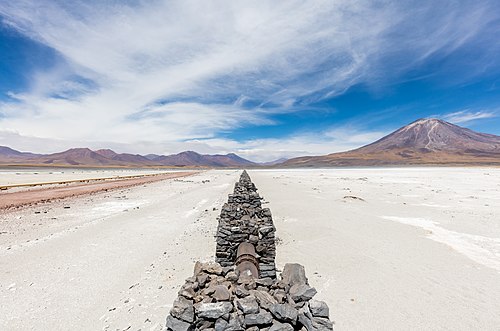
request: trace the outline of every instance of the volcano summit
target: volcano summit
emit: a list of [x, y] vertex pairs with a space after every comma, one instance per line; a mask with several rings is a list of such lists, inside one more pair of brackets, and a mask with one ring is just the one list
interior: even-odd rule
[[354, 150], [322, 156], [301, 157], [288, 160], [282, 165], [287, 166], [305, 166], [309, 167], [328, 166], [354, 166], [419, 164], [454, 165], [500, 165], [500, 136], [476, 132], [439, 119], [419, 119], [370, 144]]

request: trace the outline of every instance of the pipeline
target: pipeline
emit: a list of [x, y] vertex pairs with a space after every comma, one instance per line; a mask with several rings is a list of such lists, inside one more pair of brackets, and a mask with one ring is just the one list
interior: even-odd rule
[[250, 273], [255, 279], [259, 278], [259, 265], [258, 261], [256, 257], [255, 247], [251, 244], [246, 242], [242, 242], [244, 243], [239, 244], [237, 251], [237, 256], [235, 261], [236, 267], [240, 274]]

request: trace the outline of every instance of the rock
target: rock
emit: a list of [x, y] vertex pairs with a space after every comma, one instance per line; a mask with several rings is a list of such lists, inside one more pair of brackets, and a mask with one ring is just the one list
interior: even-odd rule
[[259, 237], [255, 235], [250, 235], [249, 238], [249, 242], [255, 245], [256, 244], [258, 243], [259, 239]]
[[275, 299], [276, 299], [278, 303], [283, 303], [285, 301], [286, 297], [286, 292], [282, 289], [276, 289], [273, 295]]
[[236, 313], [232, 313], [230, 316], [229, 322], [227, 326], [226, 327], [225, 331], [237, 331], [244, 330], [242, 326], [243, 322], [242, 317], [241, 317]]
[[294, 284], [290, 289], [289, 293], [292, 299], [296, 302], [301, 301], [305, 301], [309, 300], [317, 293], [316, 289], [309, 286], [310, 285], [302, 284]]
[[204, 287], [209, 277], [209, 275], [205, 273], [202, 273], [197, 276], [197, 281], [200, 287]]
[[249, 295], [249, 291], [242, 285], [238, 285], [235, 292], [238, 297], [244, 297]]
[[181, 288], [180, 292], [179, 290], [179, 295], [183, 296], [188, 299], [193, 299], [195, 295], [194, 284], [190, 283], [185, 283]]
[[293, 326], [287, 323], [282, 323], [275, 321], [269, 330], [270, 331], [292, 331], [294, 330]]
[[234, 282], [238, 280], [238, 276], [237, 275], [234, 271], [231, 271], [227, 273], [226, 278], [229, 281]]
[[260, 330], [259, 327], [255, 326], [253, 327], [249, 327], [251, 328], [246, 329], [246, 331], [259, 331]]
[[299, 323], [303, 325], [308, 331], [329, 331], [333, 330], [333, 323], [326, 318], [317, 317], [313, 317], [309, 309], [309, 304], [306, 303], [299, 311], [298, 318]]
[[275, 230], [274, 226], [264, 226], [259, 229], [259, 233], [263, 236], [265, 236], [269, 233], [272, 232], [276, 231]]
[[308, 284], [307, 277], [306, 279], [305, 269], [302, 265], [294, 263], [287, 263], [284, 267], [282, 274], [281, 273], [282, 280], [284, 283], [289, 285], [290, 287], [297, 284]]
[[261, 285], [268, 287], [272, 285], [274, 281], [269, 277], [265, 277], [267, 278], [261, 278], [256, 280], [256, 284]]
[[191, 324], [187, 322], [180, 320], [170, 315], [167, 317], [166, 324], [167, 330], [180, 331], [186, 331], [190, 328]]
[[268, 312], [267, 311], [263, 311], [257, 314], [250, 314], [245, 316], [244, 321], [247, 327], [250, 326], [257, 326], [270, 324], [274, 320], [273, 319], [272, 315]]
[[218, 331], [223, 331], [227, 329], [228, 323], [228, 322], [221, 318], [219, 318], [215, 323], [215, 330]]
[[[209, 330], [213, 330], [214, 324], [212, 321], [206, 320], [199, 320], [196, 326], [195, 330], [204, 330], [208, 331]], [[193, 329], [191, 327], [190, 331]]]
[[284, 322], [288, 322], [294, 325], [295, 325], [298, 315], [298, 311], [292, 306], [288, 304], [273, 304], [270, 308], [271, 313], [279, 320]]
[[309, 301], [309, 307], [311, 312], [313, 316], [318, 317], [330, 318], [329, 317], [329, 308], [327, 304], [325, 302], [312, 299], [312, 300]]
[[177, 318], [186, 322], [192, 323], [194, 320], [194, 309], [192, 301], [185, 298], [181, 296], [179, 296], [174, 302], [173, 306], [170, 312], [171, 315]]
[[308, 331], [315, 331], [315, 328], [313, 328], [312, 321], [304, 312], [300, 312], [298, 315], [298, 319], [299, 323], [303, 325], [306, 329]]
[[226, 276], [228, 272], [232, 271], [233, 269], [234, 271], [234, 267], [230, 266], [226, 267], [224, 267], [222, 268], [223, 272], [223, 276]]
[[255, 297], [252, 296], [248, 296], [242, 299], [236, 300], [236, 306], [245, 314], [255, 314], [259, 313], [259, 306], [257, 301]]
[[269, 294], [268, 292], [255, 290], [250, 290], [250, 295], [254, 296], [259, 304], [259, 306], [265, 309], [269, 310], [271, 305], [277, 303], [276, 299]]
[[205, 263], [204, 265], [203, 263], [203, 268], [202, 270], [210, 274], [222, 275], [223, 273], [223, 269], [221, 265], [217, 263]]
[[230, 313], [233, 309], [233, 305], [229, 302], [218, 302], [216, 303], [206, 303], [196, 304], [195, 307], [198, 317], [212, 319], [216, 319], [220, 317], [225, 314]]
[[322, 331], [333, 330], [333, 324], [328, 318], [314, 317], [313, 316], [312, 322], [312, 326], [316, 329], [314, 330]]
[[231, 295], [229, 291], [226, 286], [221, 285], [217, 285], [216, 287], [215, 285], [215, 291], [212, 297], [218, 301], [226, 301], [230, 300]]
[[216, 290], [216, 286], [214, 285], [210, 285], [202, 291], [203, 295], [207, 296], [211, 296]]
[[195, 264], [194, 269], [194, 275], [192, 275], [196, 277], [199, 273], [200, 274], [203, 268], [203, 263], [202, 263], [199, 261], [198, 260]]

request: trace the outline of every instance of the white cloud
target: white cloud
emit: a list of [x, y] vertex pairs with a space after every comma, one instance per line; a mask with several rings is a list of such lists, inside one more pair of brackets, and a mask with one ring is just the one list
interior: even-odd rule
[[475, 120], [491, 118], [497, 117], [497, 114], [495, 112], [485, 111], [477, 111], [464, 110], [446, 114], [442, 116], [442, 119], [455, 124], [462, 124], [470, 122]]
[[262, 162], [272, 161], [283, 158], [289, 158], [308, 155], [323, 155], [351, 150], [373, 142], [387, 134], [387, 132], [377, 131], [366, 131], [360, 130], [351, 126], [349, 129], [343, 128], [334, 128], [316, 132], [309, 132], [282, 138], [255, 139], [243, 141], [216, 138], [212, 139], [196, 140], [189, 141], [192, 143], [198, 143], [200, 148], [205, 143], [208, 152], [226, 153], [235, 152], [239, 155], [253, 161]]
[[[0, 1], [0, 13], [7, 24], [33, 39], [56, 50], [62, 59], [56, 66], [34, 73], [30, 89], [13, 95], [14, 100], [0, 103], [0, 124], [2, 129], [16, 132], [20, 135], [45, 138], [51, 141], [92, 142], [96, 140], [131, 146], [158, 146], [160, 152], [170, 150], [172, 145], [190, 147], [185, 141], [213, 139], [221, 132], [252, 124], [269, 124], [269, 113], [296, 110], [293, 106], [299, 99], [315, 100], [344, 93], [351, 86], [361, 83], [374, 85], [413, 68], [432, 56], [448, 54], [465, 45], [483, 40], [479, 38], [495, 17], [491, 8], [495, 1], [465, 1], [459, 4], [453, 1], [436, 6], [434, 1], [421, 1], [416, 8], [403, 1], [331, 0], [309, 2], [297, 1], [141, 1], [128, 4], [118, 2], [56, 1]], [[314, 142], [315, 136], [235, 143], [250, 155], [260, 142], [267, 146], [264, 152], [278, 154], [326, 151]], [[355, 136], [339, 139], [340, 131], [325, 134], [334, 140], [347, 142]], [[491, 54], [499, 49], [493, 41], [487, 48]]]

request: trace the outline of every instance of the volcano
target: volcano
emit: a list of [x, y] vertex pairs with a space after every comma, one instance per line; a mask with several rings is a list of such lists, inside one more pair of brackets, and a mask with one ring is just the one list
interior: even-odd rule
[[282, 163], [281, 166], [294, 167], [348, 166], [404, 165], [421, 164], [450, 165], [500, 165], [500, 136], [476, 132], [439, 119], [419, 119], [370, 144], [354, 150], [320, 156], [309, 156], [294, 158]]

